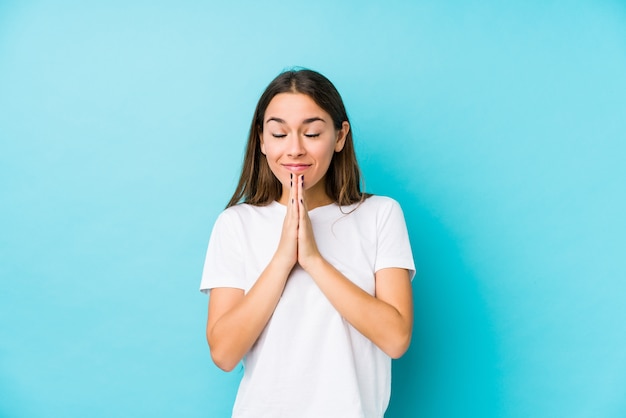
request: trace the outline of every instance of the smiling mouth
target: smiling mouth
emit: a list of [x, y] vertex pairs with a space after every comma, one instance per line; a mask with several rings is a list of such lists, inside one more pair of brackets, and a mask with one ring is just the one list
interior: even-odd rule
[[305, 170], [309, 168], [311, 166], [307, 164], [284, 164], [283, 166], [290, 171], [295, 172], [300, 172]]

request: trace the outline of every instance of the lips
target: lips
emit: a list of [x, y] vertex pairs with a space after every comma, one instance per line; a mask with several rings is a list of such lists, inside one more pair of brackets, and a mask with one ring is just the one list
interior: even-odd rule
[[292, 172], [297, 173], [303, 172], [311, 166], [310, 164], [283, 164], [283, 167]]

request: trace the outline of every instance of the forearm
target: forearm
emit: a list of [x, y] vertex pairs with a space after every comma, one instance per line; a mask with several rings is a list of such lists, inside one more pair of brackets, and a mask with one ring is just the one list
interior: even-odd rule
[[211, 323], [211, 306], [209, 313], [209, 322], [207, 326], [207, 338], [211, 351], [212, 358], [218, 367], [228, 371], [233, 369], [250, 349], [262, 332], [273, 313], [280, 298], [290, 271], [273, 260], [266, 268], [246, 295], [242, 294], [234, 305]]
[[369, 294], [351, 281], [324, 259], [320, 258], [306, 268], [309, 273], [330, 302], [341, 315], [357, 330], [371, 341], [392, 358], [398, 358], [407, 350], [411, 337], [413, 320], [412, 313], [412, 300], [410, 296], [410, 282], [407, 275], [409, 306], [403, 302], [404, 309], [398, 309], [394, 305]]

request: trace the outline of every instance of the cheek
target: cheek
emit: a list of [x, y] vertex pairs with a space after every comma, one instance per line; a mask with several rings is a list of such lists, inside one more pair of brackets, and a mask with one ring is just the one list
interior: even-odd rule
[[334, 147], [327, 146], [323, 146], [318, 149], [316, 153], [318, 157], [317, 156], [318, 160], [326, 162], [330, 162], [335, 153]]
[[284, 184], [285, 179], [280, 177], [280, 171], [281, 167], [277, 160], [278, 157], [272, 153], [272, 148], [266, 148], [264, 156], [268, 167], [273, 174], [280, 182]]
[[266, 141], [262, 140], [260, 148], [261, 148], [261, 152], [267, 157], [269, 163], [271, 160], [275, 159], [279, 156], [280, 152], [277, 145], [274, 140], [273, 142], [272, 140]]
[[264, 155], [267, 160], [267, 161], [270, 166], [275, 165], [279, 156], [280, 155], [275, 152], [276, 151], [271, 148], [266, 147], [265, 150]]

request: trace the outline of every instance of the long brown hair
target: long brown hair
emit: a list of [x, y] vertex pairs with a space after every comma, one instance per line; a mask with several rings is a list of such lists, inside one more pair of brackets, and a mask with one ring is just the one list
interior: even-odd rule
[[[263, 122], [266, 110], [273, 97], [281, 93], [299, 93], [307, 95], [314, 100], [316, 104], [330, 115], [336, 130], [341, 129], [344, 121], [349, 121], [341, 96], [333, 84], [323, 74], [307, 69], [288, 70], [280, 74], [269, 84], [260, 98], [255, 110], [250, 129], [240, 178], [236, 189], [227, 206], [232, 206], [242, 202], [259, 206], [267, 205], [281, 197], [282, 185], [271, 171], [265, 157], [261, 152], [260, 141], [263, 130]], [[351, 128], [346, 137], [343, 149], [333, 155], [325, 180], [326, 193], [336, 203], [342, 206], [360, 202], [370, 196], [360, 191], [361, 175], [356, 158]]]

